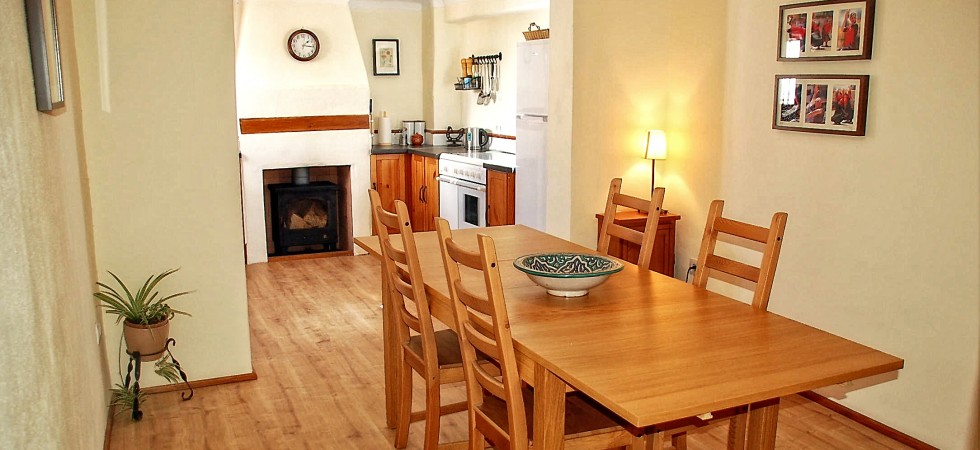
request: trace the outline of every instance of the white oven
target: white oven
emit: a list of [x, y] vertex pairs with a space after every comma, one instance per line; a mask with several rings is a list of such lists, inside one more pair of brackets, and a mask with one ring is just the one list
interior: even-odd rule
[[497, 151], [483, 151], [478, 152], [442, 153], [439, 159], [440, 203], [440, 215], [449, 222], [451, 229], [482, 227], [487, 226], [488, 207], [487, 202], [487, 170], [484, 166], [485, 163], [514, 168], [514, 154]]
[[486, 226], [486, 215], [487, 211], [486, 200], [486, 186], [446, 176], [440, 176], [440, 215], [450, 223], [450, 227], [454, 229], [481, 227]]

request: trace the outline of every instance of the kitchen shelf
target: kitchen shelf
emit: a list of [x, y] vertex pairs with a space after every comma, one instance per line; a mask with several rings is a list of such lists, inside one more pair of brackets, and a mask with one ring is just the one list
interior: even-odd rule
[[[482, 87], [482, 77], [466, 77], [464, 78], [458, 78], [458, 81], [454, 84], [455, 90], [480, 90]], [[469, 85], [463, 81], [467, 78], [471, 79]]]

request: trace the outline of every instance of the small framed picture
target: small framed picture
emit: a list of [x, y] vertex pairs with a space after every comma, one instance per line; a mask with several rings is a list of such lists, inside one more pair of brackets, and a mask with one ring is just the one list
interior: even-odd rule
[[772, 128], [782, 130], [860, 136], [865, 135], [869, 80], [869, 75], [776, 75]]
[[395, 39], [373, 39], [373, 50], [374, 76], [387, 76], [400, 75], [399, 48], [399, 40]]
[[779, 18], [780, 22], [777, 53], [777, 61], [829, 60], [850, 60], [871, 59], [875, 0], [850, 1], [844, 0], [829, 0], [807, 3], [800, 3], [781, 6], [779, 10]]
[[37, 109], [46, 113], [65, 106], [63, 80], [58, 31], [58, 23], [55, 0], [25, 0], [29, 43], [33, 70]]

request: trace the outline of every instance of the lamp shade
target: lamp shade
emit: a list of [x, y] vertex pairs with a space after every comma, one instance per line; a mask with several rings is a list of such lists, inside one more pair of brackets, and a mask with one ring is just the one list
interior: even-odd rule
[[665, 133], [661, 130], [649, 130], [647, 136], [645, 159], [660, 160], [666, 159], [667, 154]]

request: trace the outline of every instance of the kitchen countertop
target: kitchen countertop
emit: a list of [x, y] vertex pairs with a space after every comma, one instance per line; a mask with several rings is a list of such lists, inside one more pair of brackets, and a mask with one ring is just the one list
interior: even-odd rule
[[373, 145], [371, 148], [371, 155], [394, 154], [403, 154], [408, 153], [431, 157], [438, 157], [440, 153], [451, 152], [466, 152], [465, 148], [461, 145], [453, 146], [433, 146], [429, 145], [417, 146], [395, 145]]
[[[421, 146], [389, 145], [373, 145], [371, 148], [371, 155], [400, 154], [415, 154], [428, 157], [438, 158], [441, 153], [463, 153], [467, 151], [462, 145], [450, 146], [446, 145], [438, 146], [425, 145]], [[497, 164], [488, 163], [483, 163], [486, 169], [509, 173], [516, 172], [516, 168]]]

